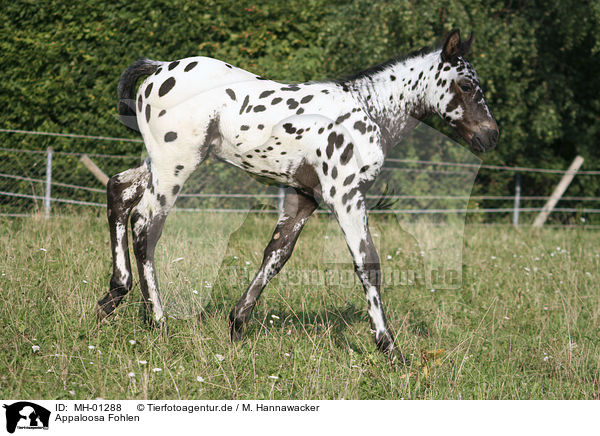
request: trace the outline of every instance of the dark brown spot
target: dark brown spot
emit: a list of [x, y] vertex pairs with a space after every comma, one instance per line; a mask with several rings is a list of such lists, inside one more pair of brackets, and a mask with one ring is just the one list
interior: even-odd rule
[[340, 156], [340, 162], [342, 165], [346, 165], [352, 157], [353, 153], [353, 144], [349, 143], [345, 148], [341, 155]]
[[365, 134], [366, 130], [366, 126], [364, 122], [361, 121], [357, 121], [354, 125], [354, 129], [358, 130], [360, 133]]
[[260, 99], [265, 98], [274, 93], [276, 91], [270, 90], [266, 91], [263, 91], [259, 96]]
[[236, 95], [234, 91], [232, 89], [228, 88], [227, 87], [226, 92], [230, 98], [234, 101], [236, 101]]
[[169, 78], [163, 82], [159, 89], [159, 97], [161, 97], [168, 93], [174, 86], [176, 82], [174, 78], [172, 77]]
[[194, 68], [194, 67], [199, 63], [195, 61], [190, 63], [184, 68], [184, 72], [187, 72]]
[[247, 95], [244, 100], [240, 110], [239, 113], [241, 115], [245, 109], [249, 102], [249, 96]]
[[343, 185], [346, 186], [350, 184], [354, 179], [355, 175], [353, 174], [350, 175], [344, 179]]
[[351, 116], [351, 113], [346, 113], [346, 114], [339, 116], [335, 121], [336, 124], [340, 124], [341, 123], [347, 119]]
[[151, 83], [146, 87], [145, 92], [145, 97], [148, 98], [151, 92], [153, 85], [153, 83]]

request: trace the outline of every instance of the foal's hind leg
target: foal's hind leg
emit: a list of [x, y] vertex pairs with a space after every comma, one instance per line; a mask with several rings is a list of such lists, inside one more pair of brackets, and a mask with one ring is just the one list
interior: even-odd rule
[[230, 332], [232, 340], [240, 340], [242, 327], [249, 319], [253, 309], [265, 286], [281, 269], [290, 257], [298, 237], [306, 221], [318, 206], [314, 198], [298, 192], [292, 189], [287, 189], [284, 200], [284, 207], [277, 224], [270, 242], [265, 249], [262, 264], [251, 283], [230, 314]]
[[154, 194], [150, 187], [144, 191], [141, 201], [132, 214], [131, 221], [133, 237], [133, 243], [140, 280], [140, 285], [146, 314], [153, 314], [154, 321], [161, 323], [165, 320], [154, 263], [155, 247], [162, 233], [165, 221], [174, 199], [167, 204], [163, 194]]
[[[184, 165], [161, 161], [152, 161], [150, 180], [142, 195], [140, 202], [132, 213], [131, 218], [134, 251], [140, 279], [140, 284], [146, 315], [152, 313], [154, 320], [161, 325], [164, 320], [164, 312], [159, 292], [159, 287], [154, 262], [155, 248], [160, 237], [168, 214], [175, 202], [183, 184], [198, 164]], [[180, 159], [181, 163], [190, 161], [189, 157]]]
[[97, 312], [100, 320], [110, 315], [132, 287], [132, 278], [127, 235], [127, 224], [131, 211], [139, 201], [148, 182], [150, 174], [146, 162], [140, 166], [123, 172], [111, 177], [107, 186], [107, 214], [110, 232], [113, 269], [109, 291], [102, 299], [98, 301]]

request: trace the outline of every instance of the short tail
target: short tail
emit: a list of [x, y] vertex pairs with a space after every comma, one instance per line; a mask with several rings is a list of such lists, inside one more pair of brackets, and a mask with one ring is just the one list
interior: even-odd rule
[[120, 119], [123, 124], [130, 129], [139, 132], [139, 128], [136, 115], [136, 104], [135, 99], [137, 82], [140, 78], [154, 73], [162, 63], [144, 58], [138, 60], [128, 67], [122, 74], [118, 86], [118, 110]]

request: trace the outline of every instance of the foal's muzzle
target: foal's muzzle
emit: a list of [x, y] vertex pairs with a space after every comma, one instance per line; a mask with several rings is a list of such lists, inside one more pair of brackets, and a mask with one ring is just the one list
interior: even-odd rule
[[496, 146], [498, 139], [499, 135], [499, 131], [496, 129], [486, 128], [472, 135], [471, 144], [475, 151], [482, 152], [487, 151], [492, 149]]

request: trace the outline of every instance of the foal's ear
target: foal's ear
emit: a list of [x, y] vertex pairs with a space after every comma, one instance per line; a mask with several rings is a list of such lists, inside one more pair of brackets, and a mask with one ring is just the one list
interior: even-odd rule
[[461, 42], [458, 55], [462, 57], [466, 56], [466, 55], [469, 51], [471, 48], [473, 42], [474, 32], [471, 32], [469, 38], [465, 41]]
[[443, 48], [441, 54], [442, 60], [445, 62], [449, 62], [453, 61], [456, 57], [460, 55], [461, 44], [460, 33], [460, 29], [455, 29], [448, 35], [443, 45]]

